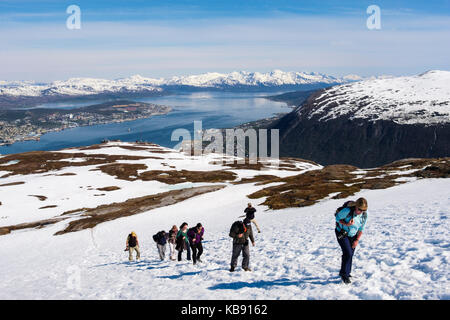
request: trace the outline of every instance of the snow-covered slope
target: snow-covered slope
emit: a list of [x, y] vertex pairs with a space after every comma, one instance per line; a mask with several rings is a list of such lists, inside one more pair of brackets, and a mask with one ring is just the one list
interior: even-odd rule
[[240, 71], [227, 74], [217, 73], [208, 73], [196, 75], [180, 76], [176, 76], [166, 79], [147, 78], [139, 75], [113, 80], [86, 78], [74, 78], [64, 81], [56, 81], [46, 84], [39, 84], [27, 81], [25, 82], [16, 81], [12, 82], [0, 81], [0, 95], [9, 96], [26, 96], [33, 97], [44, 96], [67, 95], [71, 96], [88, 95], [107, 93], [146, 92], [161, 91], [161, 87], [184, 86], [206, 88], [215, 88], [240, 86], [255, 87], [273, 87], [289, 85], [332, 84], [343, 83], [358, 80], [355, 76], [341, 78], [337, 78], [319, 73], [293, 72], [284, 72], [280, 70], [276, 70], [266, 73]]
[[332, 84], [348, 82], [350, 80], [356, 80], [352, 77], [348, 78], [338, 78], [319, 73], [311, 72], [284, 72], [280, 70], [276, 70], [266, 73], [240, 71], [227, 74], [215, 73], [207, 73], [203, 74], [178, 77], [174, 77], [164, 82], [167, 85], [181, 85], [199, 87], [241, 86], [264, 86], [269, 87], [273, 86], [294, 85], [299, 85], [321, 83]]
[[366, 119], [371, 121], [382, 120], [390, 120], [400, 124], [427, 124], [450, 123], [450, 72], [434, 70], [415, 76], [367, 80], [333, 87], [323, 91], [322, 95], [315, 99], [314, 106], [309, 118], [317, 116], [323, 121], [347, 116], [351, 119]]
[[[334, 235], [334, 210], [346, 199], [326, 199], [313, 206], [270, 211], [258, 200], [252, 201], [257, 209], [256, 217], [263, 232], [256, 235], [256, 246], [251, 248], [251, 274], [238, 269], [235, 273], [228, 272], [232, 242], [228, 235], [230, 225], [240, 216], [248, 201], [247, 195], [276, 183], [262, 186], [255, 183], [234, 184], [229, 182], [218, 182], [225, 188], [139, 214], [102, 223], [91, 229], [53, 236], [76, 217], [40, 228], [19, 230], [0, 237], [0, 299], [203, 299], [450, 299], [449, 249], [450, 245], [450, 179], [409, 179], [408, 183], [383, 190], [366, 190], [351, 197], [365, 196], [369, 202], [369, 221], [354, 258], [353, 285], [341, 285], [337, 275], [341, 253]], [[139, 196], [214, 183], [190, 183], [168, 184], [156, 181], [124, 180], [100, 171], [93, 171], [98, 165], [64, 167], [60, 170], [1, 178], [1, 187], [0, 226], [52, 217], [68, 210], [122, 201]], [[217, 156], [191, 157], [170, 149], [155, 147], [147, 149], [128, 143], [111, 142], [99, 148], [62, 150], [74, 154], [73, 163], [84, 161], [79, 152], [89, 155], [134, 156], [152, 157], [139, 160], [116, 160], [120, 163], [145, 163], [150, 170], [200, 170], [206, 172], [226, 168], [221, 164], [211, 164]], [[161, 230], [167, 230], [174, 224], [179, 225], [186, 220], [191, 226], [201, 221], [205, 227], [203, 263], [195, 266], [188, 262], [159, 261], [152, 235]], [[228, 168], [240, 178], [250, 178], [263, 173], [285, 177], [320, 168], [315, 164], [299, 161], [290, 162], [290, 166], [263, 170]], [[126, 237], [133, 229], [141, 240], [142, 261], [129, 263], [124, 248]], [[95, 190], [107, 186], [119, 186], [118, 190], [103, 192]], [[45, 201], [30, 195], [46, 195]], [[49, 204], [57, 205], [53, 208], [37, 209]]]
[[44, 96], [78, 96], [102, 94], [115, 93], [130, 93], [153, 92], [160, 92], [163, 90], [146, 81], [132, 77], [123, 79], [113, 80], [86, 78], [72, 78], [66, 81], [57, 81], [47, 84], [38, 84], [27, 82], [22, 83], [18, 82], [0, 85], [0, 95], [11, 96], [37, 97]]

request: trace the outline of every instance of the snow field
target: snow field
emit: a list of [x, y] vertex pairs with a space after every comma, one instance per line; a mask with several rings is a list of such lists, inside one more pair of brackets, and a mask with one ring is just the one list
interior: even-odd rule
[[[388, 189], [364, 191], [353, 197], [364, 196], [369, 200], [369, 217], [367, 227], [354, 257], [353, 284], [349, 286], [341, 284], [337, 276], [341, 252], [334, 235], [334, 211], [344, 200], [327, 200], [311, 207], [266, 211], [264, 206], [257, 206], [261, 201], [252, 201], [258, 210], [256, 216], [262, 230], [261, 234], [255, 233], [256, 246], [251, 248], [251, 272], [241, 271], [239, 263], [236, 273], [229, 273], [232, 241], [228, 236], [229, 227], [243, 211], [248, 200], [245, 195], [258, 189], [250, 184], [231, 186], [216, 192], [205, 194], [167, 207], [101, 224], [93, 229], [55, 237], [53, 233], [61, 229], [64, 222], [38, 230], [19, 231], [0, 238], [2, 259], [0, 263], [0, 298], [7, 299], [29, 298], [34, 299], [244, 299], [450, 299], [449, 262], [449, 179], [432, 179], [411, 182]], [[192, 226], [201, 221], [205, 227], [203, 264], [195, 266], [188, 262], [159, 261], [152, 235], [161, 229], [168, 230], [173, 224], [180, 225], [184, 220]], [[126, 235], [133, 230], [137, 232], [141, 246], [141, 261], [129, 263], [124, 250]], [[75, 274], [79, 276], [79, 287], [70, 284]]]

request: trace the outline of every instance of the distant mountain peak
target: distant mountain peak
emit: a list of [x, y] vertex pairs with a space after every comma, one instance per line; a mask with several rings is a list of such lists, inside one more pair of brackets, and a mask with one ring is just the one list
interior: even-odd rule
[[351, 119], [370, 119], [370, 121], [383, 120], [390, 120], [402, 124], [423, 124], [450, 123], [450, 71], [433, 70], [414, 76], [395, 77], [376, 79], [371, 79], [353, 83], [336, 86], [326, 89], [322, 93], [315, 101], [315, 106], [308, 117], [319, 116], [321, 121], [325, 121], [345, 116]]

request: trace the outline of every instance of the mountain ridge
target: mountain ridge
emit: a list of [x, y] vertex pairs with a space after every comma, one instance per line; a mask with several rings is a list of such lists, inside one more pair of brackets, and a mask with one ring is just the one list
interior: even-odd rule
[[214, 72], [210, 72], [196, 75], [178, 76], [174, 76], [166, 79], [162, 78], [151, 78], [142, 76], [137, 74], [129, 77], [112, 80], [83, 77], [70, 78], [67, 80], [59, 80], [48, 83], [41, 83], [29, 81], [0, 81], [0, 95], [19, 96], [62, 95], [85, 95], [97, 93], [128, 91], [132, 92], [145, 91], [162, 91], [161, 87], [184, 86], [207, 88], [219, 88], [222, 86], [267, 86], [300, 85], [320, 83], [327, 84], [343, 83], [357, 79], [353, 74], [348, 78], [343, 77], [339, 78], [315, 72], [286, 72], [279, 70], [275, 70], [267, 73], [240, 71], [235, 71], [227, 74]]
[[374, 167], [405, 158], [430, 158], [450, 155], [450, 90], [447, 79], [450, 79], [450, 72], [433, 70], [416, 76], [369, 80], [332, 87], [314, 92], [300, 105], [290, 113], [272, 123], [268, 129], [280, 129], [280, 155], [298, 157], [315, 161], [324, 165], [338, 163], [354, 165], [360, 167]]

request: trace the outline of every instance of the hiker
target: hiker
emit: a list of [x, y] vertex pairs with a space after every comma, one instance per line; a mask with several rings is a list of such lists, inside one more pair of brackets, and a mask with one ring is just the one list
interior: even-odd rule
[[199, 223], [194, 227], [189, 229], [187, 233], [190, 245], [192, 249], [193, 264], [195, 265], [197, 262], [203, 262], [200, 258], [203, 252], [202, 240], [203, 240], [204, 229], [201, 223]]
[[189, 242], [187, 234], [188, 225], [185, 221], [180, 227], [180, 228], [177, 234], [176, 241], [177, 245], [176, 246], [176, 250], [178, 250], [178, 261], [182, 261], [182, 254], [183, 250], [187, 250], [187, 260], [191, 261], [191, 254]]
[[251, 203], [248, 203], [248, 205], [246, 209], [244, 211], [245, 215], [239, 217], [241, 218], [245, 217], [249, 219], [255, 226], [259, 234], [261, 232], [256, 220], [255, 219], [255, 214], [256, 210], [254, 207], [253, 208]]
[[153, 240], [156, 242], [157, 246], [158, 253], [161, 260], [162, 262], [165, 258], [166, 246], [167, 240], [169, 236], [168, 235], [165, 231], [159, 231], [158, 233], [153, 236]]
[[335, 231], [337, 239], [343, 253], [341, 267], [339, 274], [342, 280], [346, 284], [350, 284], [351, 271], [352, 265], [352, 259], [356, 248], [362, 235], [367, 219], [367, 215], [366, 211], [368, 207], [367, 199], [363, 198], [359, 198], [356, 202], [350, 201], [346, 202], [343, 207], [338, 208], [336, 211], [336, 227]]
[[139, 260], [140, 258], [139, 242], [136, 234], [133, 230], [128, 236], [126, 242], [126, 247], [125, 251], [128, 251], [129, 253], [129, 261], [133, 261], [133, 251], [136, 251], [136, 260]]
[[168, 244], [169, 242], [169, 250], [170, 260], [174, 261], [175, 260], [175, 255], [176, 239], [178, 231], [178, 229], [176, 225], [173, 225], [172, 229], [170, 230], [169, 231]]
[[251, 224], [251, 220], [245, 217], [244, 221], [237, 221], [232, 224], [230, 231], [229, 236], [233, 238], [233, 247], [232, 252], [231, 267], [230, 272], [234, 272], [237, 265], [237, 261], [239, 256], [242, 250], [243, 255], [242, 268], [246, 271], [252, 271], [249, 267], [250, 252], [248, 239], [250, 238], [253, 246], [255, 246]]

